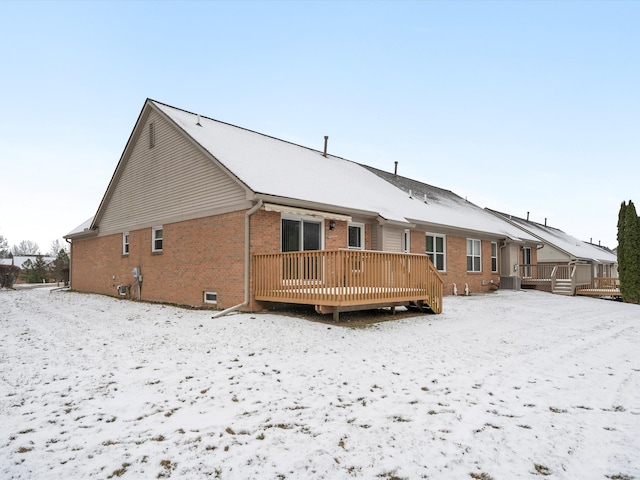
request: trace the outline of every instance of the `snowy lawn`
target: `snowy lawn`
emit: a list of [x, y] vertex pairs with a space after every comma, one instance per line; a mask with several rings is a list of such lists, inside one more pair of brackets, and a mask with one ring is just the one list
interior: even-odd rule
[[0, 292], [0, 478], [77, 478], [368, 479], [486, 479], [548, 478], [559, 479], [640, 479], [640, 307], [606, 300], [561, 296], [529, 291], [445, 298], [443, 314], [401, 319], [355, 329], [273, 314], [239, 314], [212, 320], [211, 313], [41, 288]]

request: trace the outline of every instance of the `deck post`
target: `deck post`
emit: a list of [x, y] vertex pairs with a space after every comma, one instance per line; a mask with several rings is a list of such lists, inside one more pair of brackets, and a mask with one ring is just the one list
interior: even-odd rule
[[333, 312], [333, 321], [335, 322], [339, 322], [339, 311], [337, 307], [336, 307]]

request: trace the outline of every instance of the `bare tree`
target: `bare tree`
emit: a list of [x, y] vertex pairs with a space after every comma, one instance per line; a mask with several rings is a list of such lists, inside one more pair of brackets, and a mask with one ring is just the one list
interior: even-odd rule
[[29, 240], [22, 240], [18, 245], [14, 245], [12, 251], [13, 255], [36, 255], [40, 253], [40, 249], [37, 243]]
[[52, 241], [50, 250], [48, 254], [48, 255], [52, 256], [57, 257], [61, 250], [68, 254], [69, 252], [69, 246], [67, 242], [57, 239], [53, 241]]
[[0, 237], [0, 258], [8, 258], [10, 251], [9, 247], [8, 242], [1, 234]]

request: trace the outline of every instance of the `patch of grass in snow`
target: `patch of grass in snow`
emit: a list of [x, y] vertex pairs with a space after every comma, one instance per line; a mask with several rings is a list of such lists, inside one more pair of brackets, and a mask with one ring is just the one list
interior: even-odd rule
[[171, 475], [171, 471], [175, 469], [176, 468], [176, 464], [172, 464], [170, 460], [161, 460], [160, 462], [160, 466], [162, 466], [164, 470], [159, 473], [158, 472], [157, 478], [166, 478], [170, 476]]
[[614, 475], [606, 475], [606, 478], [613, 480], [634, 480], [635, 477], [623, 474], [616, 474]]
[[406, 480], [402, 478], [404, 477], [399, 477], [397, 476], [395, 471], [388, 471], [390, 472], [385, 472], [378, 475], [376, 476], [379, 478], [383, 478], [389, 480]]
[[477, 480], [493, 480], [493, 477], [483, 472], [481, 473], [470, 473], [469, 476], [474, 479]]
[[153, 441], [161, 442], [165, 440], [165, 438], [162, 434], [158, 435], [158, 436], [151, 439]]
[[404, 423], [405, 422], [411, 422], [411, 420], [409, 419], [407, 419], [399, 415], [397, 415], [392, 417], [394, 422]]
[[555, 407], [549, 407], [549, 410], [554, 413], [567, 413], [567, 411], [568, 410]]
[[35, 449], [32, 447], [26, 447], [22, 446], [24, 447], [20, 447], [17, 452], [22, 454], [23, 453], [27, 453]]
[[536, 473], [542, 475], [547, 476], [552, 474], [551, 470], [547, 467], [543, 465], [538, 464], [534, 464], [534, 466]]
[[107, 478], [119, 477], [125, 474], [127, 470], [127, 468], [131, 465], [128, 463], [123, 463], [121, 468], [114, 470], [111, 475], [110, 474]]

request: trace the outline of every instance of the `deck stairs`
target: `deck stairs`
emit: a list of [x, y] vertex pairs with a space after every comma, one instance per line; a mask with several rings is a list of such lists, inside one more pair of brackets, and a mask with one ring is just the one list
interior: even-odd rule
[[573, 290], [572, 281], [571, 279], [556, 279], [553, 288], [553, 293], [555, 294], [572, 296], [574, 294]]

